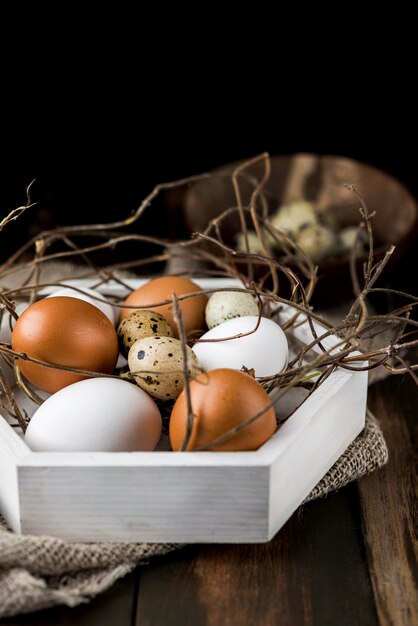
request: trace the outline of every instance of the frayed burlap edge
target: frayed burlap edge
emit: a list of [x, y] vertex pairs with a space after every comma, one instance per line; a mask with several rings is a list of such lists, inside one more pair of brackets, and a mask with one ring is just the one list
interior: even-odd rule
[[354, 441], [339, 458], [328, 472], [314, 488], [304, 501], [305, 503], [317, 498], [323, 497], [332, 491], [339, 489], [350, 482], [370, 473], [387, 463], [388, 459], [388, 451], [386, 443], [378, 422], [376, 418], [369, 413], [366, 418], [365, 428], [363, 430]]
[[[146, 564], [153, 556], [162, 556], [182, 546], [175, 544], [138, 544], [68, 543], [52, 537], [18, 536], [8, 530], [0, 523], [0, 618], [32, 612], [58, 605], [73, 607], [88, 601], [109, 588], [120, 578], [132, 571], [139, 564]], [[56, 575], [51, 574], [56, 567]], [[100, 558], [101, 551], [105, 557]], [[97, 566], [98, 562], [106, 564]]]
[[135, 564], [120, 565], [115, 568], [77, 572], [68, 578], [68, 582], [64, 584], [58, 579], [56, 587], [47, 579], [41, 578], [22, 568], [16, 568], [0, 571], [0, 617], [9, 617], [36, 611], [58, 605], [64, 605], [72, 607], [87, 601], [112, 586], [117, 579], [130, 572], [136, 565]]

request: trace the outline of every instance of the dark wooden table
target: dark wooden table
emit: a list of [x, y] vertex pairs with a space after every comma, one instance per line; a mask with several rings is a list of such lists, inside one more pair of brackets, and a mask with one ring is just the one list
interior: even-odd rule
[[418, 391], [412, 380], [407, 376], [387, 379], [370, 387], [369, 406], [379, 418], [389, 447], [390, 459], [386, 467], [319, 501], [312, 502], [299, 509], [270, 543], [258, 545], [201, 545], [189, 547], [153, 562], [116, 583], [109, 591], [88, 604], [72, 609], [60, 607], [21, 617], [5, 619], [0, 622], [4, 626], [30, 625], [127, 626], [243, 626], [247, 625], [314, 626], [416, 626], [418, 622], [416, 543], [414, 532], [416, 509], [414, 473], [414, 444], [417, 440]]

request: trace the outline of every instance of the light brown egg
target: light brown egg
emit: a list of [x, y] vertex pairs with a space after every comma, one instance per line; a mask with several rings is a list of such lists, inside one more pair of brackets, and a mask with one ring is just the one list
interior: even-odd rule
[[[129, 295], [124, 304], [132, 306], [146, 306], [148, 310], [155, 311], [164, 316], [173, 329], [175, 338], [179, 337], [177, 326], [174, 320], [173, 307], [172, 303], [167, 304], [156, 307], [150, 305], [167, 300], [172, 300], [173, 291], [178, 296], [200, 291], [202, 289], [189, 279], [182, 277], [168, 275], [152, 279]], [[179, 301], [180, 307], [183, 317], [186, 333], [196, 330], [205, 330], [205, 309], [207, 301], [207, 297], [203, 292], [202, 295], [192, 297]], [[120, 315], [120, 322], [136, 309], [122, 308]]]
[[[112, 373], [118, 357], [118, 343], [116, 331], [107, 317], [96, 307], [79, 299], [68, 297], [54, 297], [41, 300], [29, 306], [16, 322], [12, 336], [12, 349], [18, 352], [24, 352], [30, 357], [52, 364], [72, 367], [78, 369], [103, 373]], [[53, 393], [75, 382], [82, 380], [85, 376], [28, 362], [19, 358], [17, 362], [23, 375], [36, 386], [48, 392]]]
[[[230, 430], [244, 423], [269, 405], [270, 399], [264, 388], [249, 375], [232, 369], [222, 368], [199, 374], [189, 385], [192, 410], [194, 418], [192, 431], [186, 450], [191, 450], [205, 446], [225, 434]], [[274, 409], [270, 406], [259, 418], [229, 439], [210, 448], [214, 451], [243, 451], [256, 450], [272, 436], [276, 429], [276, 421]], [[185, 435], [187, 416], [186, 396], [184, 390], [175, 402], [170, 418], [169, 433], [172, 449], [177, 452], [181, 447]]]

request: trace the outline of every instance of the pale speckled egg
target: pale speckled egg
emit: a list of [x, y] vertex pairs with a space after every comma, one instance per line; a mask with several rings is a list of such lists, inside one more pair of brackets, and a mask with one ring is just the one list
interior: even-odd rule
[[150, 336], [162, 336], [173, 337], [173, 330], [164, 316], [154, 311], [142, 310], [132, 312], [128, 317], [123, 319], [118, 328], [118, 335], [120, 351], [124, 356], [128, 355], [129, 350], [135, 341]]
[[[216, 339], [221, 341], [198, 342], [192, 347], [204, 371], [221, 368], [230, 368], [238, 370], [243, 368], [254, 369], [256, 377], [263, 377], [275, 375], [283, 371], [287, 364], [288, 358], [288, 345], [286, 335], [277, 323], [267, 318], [261, 317], [258, 329], [252, 332], [257, 326], [258, 316], [245, 316], [226, 321], [202, 335], [201, 339], [208, 340]], [[243, 333], [245, 336], [235, 337]]]
[[296, 238], [303, 229], [310, 226], [316, 225], [318, 221], [318, 217], [314, 206], [311, 202], [303, 200], [295, 200], [281, 206], [277, 211], [270, 219], [272, 226], [280, 231], [281, 231], [294, 238]]
[[[168, 337], [146, 337], [135, 342], [130, 349], [128, 357], [129, 370], [138, 385], [153, 397], [162, 400], [171, 400], [176, 399], [184, 387], [183, 360], [180, 340]], [[202, 370], [196, 356], [190, 348], [186, 346], [188, 361], [188, 372], [191, 379], [197, 376]]]
[[49, 397], [35, 412], [28, 426], [25, 436], [26, 442], [32, 450], [38, 451], [65, 452], [78, 451], [97, 452], [153, 451], [159, 440], [162, 430], [162, 422], [159, 410], [155, 402], [142, 389], [127, 381], [109, 378], [94, 378], [81, 381], [68, 386]]
[[205, 317], [208, 328], [210, 329], [230, 319], [245, 316], [258, 316], [259, 308], [256, 300], [251, 294], [242, 292], [230, 291], [220, 291], [211, 295], [205, 310]]
[[242, 231], [238, 232], [235, 237], [235, 243], [237, 250], [243, 252], [247, 252], [247, 241], [248, 243], [249, 252], [253, 254], [260, 254], [264, 255], [265, 251], [262, 242], [256, 232], [251, 230], [247, 232], [247, 238]]
[[308, 227], [301, 231], [300, 232], [297, 237], [296, 242], [303, 251], [315, 262], [320, 261], [336, 252], [337, 240], [336, 233], [326, 226], [322, 226], [321, 224], [316, 224]]
[[[115, 325], [116, 319], [116, 314], [114, 309], [110, 303], [102, 301], [107, 299], [102, 294], [90, 288], [83, 287], [82, 290], [84, 293], [68, 287], [55, 291], [46, 297], [48, 298], [55, 297], [70, 297], [79, 299], [87, 302], [98, 308], [100, 310], [106, 315], [113, 325]], [[96, 299], [100, 297], [100, 300]]]
[[351, 250], [354, 247], [355, 243], [359, 249], [364, 249], [368, 239], [367, 234], [364, 230], [359, 230], [359, 226], [349, 226], [340, 230], [338, 234], [338, 246], [342, 251], [347, 252]]

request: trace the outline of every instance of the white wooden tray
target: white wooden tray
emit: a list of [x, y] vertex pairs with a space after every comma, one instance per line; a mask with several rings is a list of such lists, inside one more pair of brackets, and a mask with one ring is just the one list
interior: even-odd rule
[[[18, 533], [54, 535], [69, 540], [92, 541], [177, 542], [265, 542], [272, 538], [364, 427], [367, 390], [367, 373], [336, 370], [293, 414], [270, 440], [255, 452], [216, 452], [52, 453], [32, 452], [15, 429], [0, 415], [0, 511], [13, 530]], [[309, 326], [306, 322], [293, 330], [294, 337], [306, 344], [313, 340]], [[228, 279], [203, 279], [197, 281], [203, 288], [232, 285]], [[116, 283], [100, 290], [105, 294], [124, 294]], [[294, 309], [285, 309], [281, 315], [284, 322], [294, 314]], [[338, 338], [332, 337], [323, 342], [329, 347], [334, 346]], [[77, 281], [76, 286], [91, 286], [91, 282]], [[135, 280], [130, 283], [136, 287], [144, 281]], [[320, 335], [324, 330], [321, 326], [315, 325]]]

